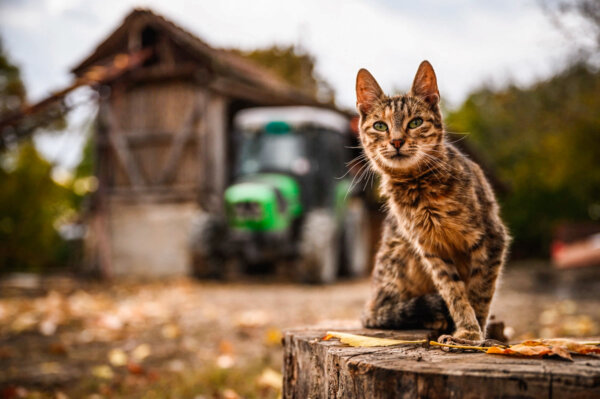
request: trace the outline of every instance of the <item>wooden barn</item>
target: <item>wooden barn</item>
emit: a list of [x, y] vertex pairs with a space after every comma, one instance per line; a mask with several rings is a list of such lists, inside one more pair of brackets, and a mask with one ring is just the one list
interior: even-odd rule
[[89, 238], [86, 244], [90, 263], [107, 276], [131, 275], [144, 276], [185, 275], [189, 270], [188, 235], [192, 218], [198, 211], [221, 212], [223, 192], [228, 180], [228, 167], [236, 149], [231, 144], [231, 126], [234, 113], [246, 107], [273, 105], [310, 105], [327, 106], [293, 88], [264, 69], [228, 51], [216, 49], [164, 18], [148, 10], [135, 10], [88, 57], [71, 71], [80, 79], [99, 70], [117, 67], [122, 71], [97, 87], [99, 107], [95, 141], [99, 187], [91, 208]]

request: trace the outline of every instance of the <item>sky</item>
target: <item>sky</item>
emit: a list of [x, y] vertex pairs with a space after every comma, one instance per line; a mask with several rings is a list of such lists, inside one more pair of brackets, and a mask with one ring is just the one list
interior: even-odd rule
[[[586, 36], [569, 38], [554, 25], [537, 0], [374, 1], [362, 0], [254, 0], [250, 1], [158, 0], [0, 0], [0, 35], [11, 58], [20, 68], [31, 100], [35, 100], [71, 82], [70, 69], [91, 53], [95, 46], [116, 28], [134, 7], [150, 8], [216, 47], [251, 49], [277, 44], [284, 45], [294, 44], [316, 56], [316, 71], [333, 86], [340, 107], [355, 108], [355, 74], [361, 66], [369, 69], [386, 92], [408, 89], [420, 62], [428, 59], [436, 71], [441, 97], [447, 108], [458, 107], [470, 92], [483, 86], [500, 87], [508, 84], [527, 85], [556, 73], [564, 66], [575, 47], [573, 40], [585, 42]], [[72, 128], [62, 138], [42, 137], [37, 142], [47, 157], [68, 166], [77, 162], [81, 145], [81, 130], [89, 121], [89, 110], [71, 118]]]

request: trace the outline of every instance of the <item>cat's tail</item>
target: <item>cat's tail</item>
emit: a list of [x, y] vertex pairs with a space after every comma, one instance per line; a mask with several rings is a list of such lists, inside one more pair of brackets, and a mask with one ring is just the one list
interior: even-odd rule
[[442, 332], [452, 332], [455, 327], [454, 322], [442, 297], [437, 293], [432, 293], [399, 302], [391, 301], [388, 297], [387, 300], [371, 302], [363, 314], [361, 321], [363, 325], [367, 328], [402, 329], [416, 329], [423, 328], [432, 329]]

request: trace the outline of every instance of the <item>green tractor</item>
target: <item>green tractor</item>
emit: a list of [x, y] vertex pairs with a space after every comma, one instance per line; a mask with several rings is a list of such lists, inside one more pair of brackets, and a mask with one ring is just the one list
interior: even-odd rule
[[266, 265], [283, 265], [289, 269], [298, 281], [316, 283], [331, 283], [340, 275], [361, 276], [367, 273], [370, 252], [369, 228], [364, 200], [351, 191], [351, 180], [344, 165], [352, 158], [355, 139], [351, 132], [348, 118], [334, 111], [310, 107], [271, 107], [249, 109], [238, 112], [234, 121], [238, 151], [233, 182], [224, 192], [225, 216], [203, 213], [195, 220], [192, 236], [193, 270], [198, 277], [221, 277], [232, 264], [250, 269], [262, 268]]

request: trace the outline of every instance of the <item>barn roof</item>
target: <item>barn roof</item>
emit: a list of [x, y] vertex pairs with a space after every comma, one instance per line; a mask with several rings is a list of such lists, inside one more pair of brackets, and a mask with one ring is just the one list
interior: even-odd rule
[[264, 105], [313, 105], [330, 108], [334, 106], [319, 102], [312, 96], [293, 87], [271, 72], [249, 60], [230, 51], [211, 47], [205, 42], [174, 23], [148, 9], [135, 9], [126, 17], [121, 25], [96, 47], [94, 51], [79, 64], [72, 69], [73, 73], [80, 77], [87, 70], [95, 65], [101, 64], [116, 54], [131, 51], [129, 40], [131, 32], [139, 31], [141, 27], [150, 27], [166, 35], [173, 44], [180, 48], [199, 63], [208, 67], [211, 74], [209, 85], [215, 90], [234, 98], [242, 98], [257, 102], [257, 98], [263, 100]]

